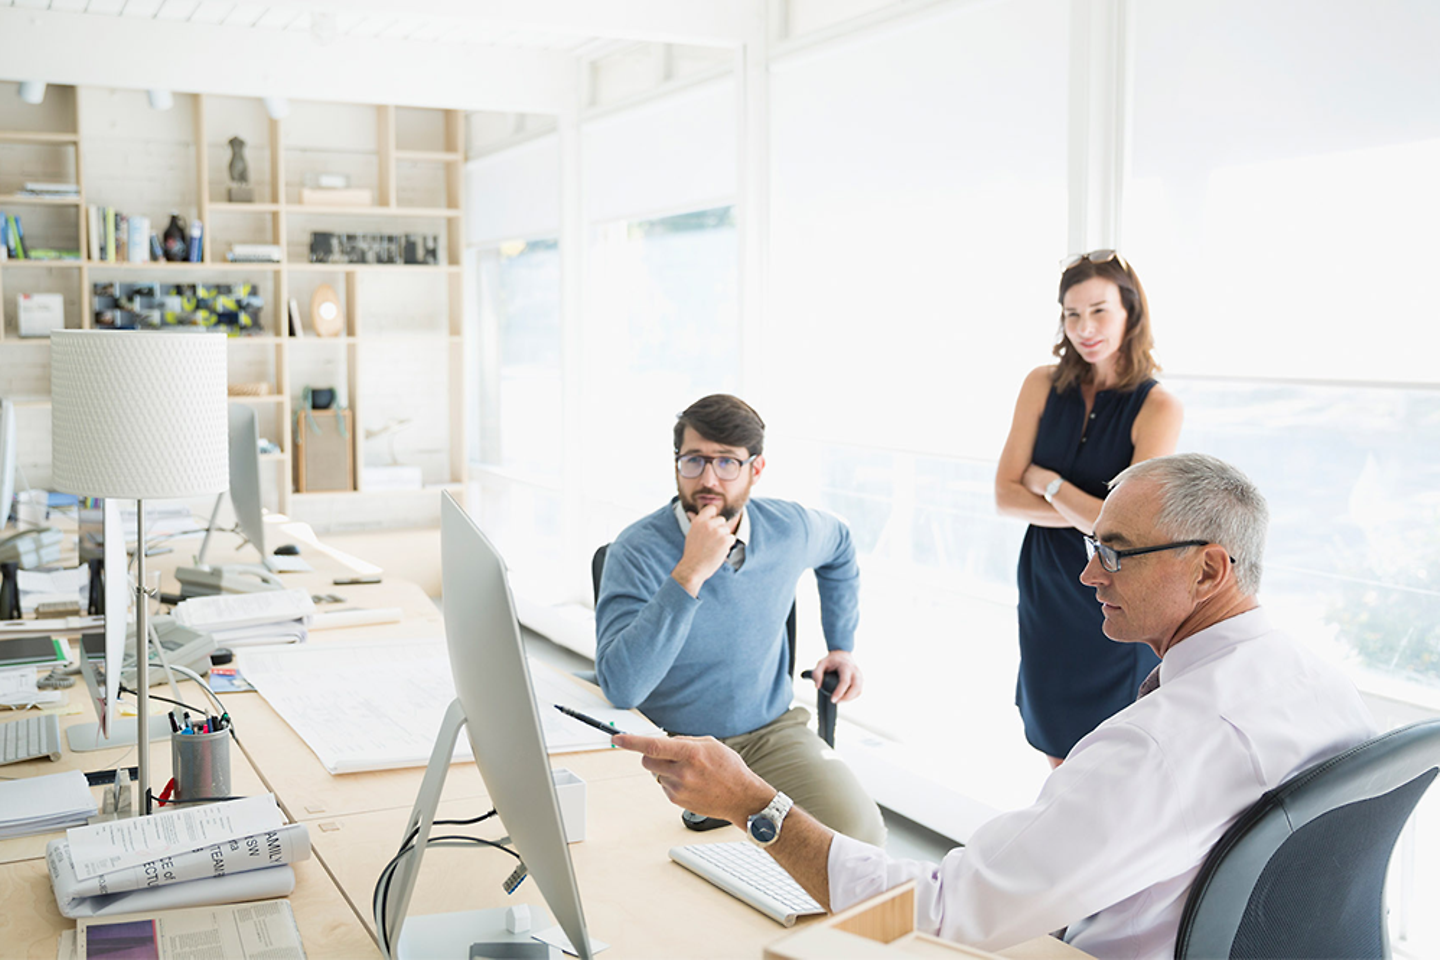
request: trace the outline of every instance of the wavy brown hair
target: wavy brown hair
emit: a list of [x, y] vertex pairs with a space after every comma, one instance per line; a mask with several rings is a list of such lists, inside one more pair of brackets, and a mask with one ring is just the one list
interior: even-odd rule
[[1123, 391], [1133, 390], [1161, 369], [1152, 356], [1153, 340], [1147, 299], [1142, 284], [1132, 267], [1118, 254], [1109, 259], [1096, 262], [1084, 257], [1064, 271], [1060, 281], [1058, 299], [1062, 306], [1057, 339], [1051, 353], [1059, 359], [1053, 378], [1054, 389], [1060, 394], [1077, 385], [1092, 382], [1094, 368], [1072, 348], [1065, 333], [1063, 303], [1065, 295], [1072, 287], [1098, 276], [1116, 283], [1127, 316], [1126, 331], [1118, 351], [1117, 362], [1118, 381], [1114, 388]]

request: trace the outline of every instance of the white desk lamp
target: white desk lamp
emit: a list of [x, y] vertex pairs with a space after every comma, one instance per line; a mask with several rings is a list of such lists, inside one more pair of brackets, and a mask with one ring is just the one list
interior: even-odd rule
[[[138, 775], [144, 813], [150, 813], [148, 664], [143, 500], [218, 494], [228, 487], [228, 449], [226, 337], [215, 333], [67, 330], [51, 334], [52, 482], [56, 490], [81, 495], [137, 501], [136, 658]], [[108, 576], [124, 575], [124, 571], [107, 571]]]

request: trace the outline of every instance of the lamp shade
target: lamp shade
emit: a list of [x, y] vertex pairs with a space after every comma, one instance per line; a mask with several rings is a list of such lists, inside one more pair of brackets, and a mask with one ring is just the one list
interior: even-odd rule
[[59, 492], [126, 499], [161, 499], [220, 493], [229, 487], [226, 337], [214, 333], [66, 330], [51, 333], [52, 484]]

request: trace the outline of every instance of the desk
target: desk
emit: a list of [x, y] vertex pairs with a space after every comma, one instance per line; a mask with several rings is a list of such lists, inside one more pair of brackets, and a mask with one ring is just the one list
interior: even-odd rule
[[[568, 768], [586, 781], [587, 839], [570, 847], [591, 933], [612, 946], [605, 958], [758, 957], [786, 930], [668, 859], [667, 850], [675, 844], [739, 839], [731, 827], [700, 835], [684, 829], [674, 808], [632, 753], [606, 750], [553, 756], [551, 766]], [[240, 738], [240, 750], [231, 752], [236, 793], [273, 792], [288, 817], [309, 826], [314, 857], [294, 865], [298, 884], [290, 898], [309, 957], [378, 957], [370, 905], [375, 879], [397, 848], [424, 774], [424, 767], [330, 776], [303, 742], [257, 692], [222, 695]], [[58, 934], [74, 924], [58, 914], [42, 855], [50, 835], [0, 842], [0, 955], [53, 959]], [[533, 880], [508, 898], [499, 887], [514, 865], [510, 857], [487, 848], [438, 848], [427, 851], [411, 909], [412, 916], [543, 901]], [[315, 572], [285, 575], [287, 582], [319, 592], [340, 592], [357, 606], [401, 606], [405, 622], [313, 632], [309, 642], [443, 636], [443, 623], [422, 590], [391, 577], [379, 585], [336, 588], [329, 581], [345, 569], [317, 551], [306, 551]], [[440, 805], [441, 818], [473, 817], [490, 809], [483, 782], [472, 762], [451, 766]], [[0, 775], [20, 776], [133, 763], [133, 748], [90, 754], [65, 754], [60, 762], [34, 761], [5, 768]], [[152, 781], [163, 785], [169, 774], [169, 749], [152, 749]], [[487, 821], [474, 834], [493, 839], [503, 835], [503, 826]], [[62, 726], [89, 720], [88, 712], [62, 718]], [[71, 701], [84, 702], [83, 687], [70, 689]]]

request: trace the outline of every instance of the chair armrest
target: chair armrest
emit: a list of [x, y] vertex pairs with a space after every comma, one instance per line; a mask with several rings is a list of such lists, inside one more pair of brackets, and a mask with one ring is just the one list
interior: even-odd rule
[[[834, 734], [838, 708], [830, 699], [838, 685], [839, 679], [837, 672], [831, 671], [825, 674], [820, 687], [817, 692], [817, 733], [832, 749], [834, 745]], [[801, 673], [802, 679], [813, 679], [813, 671], [807, 669]]]

